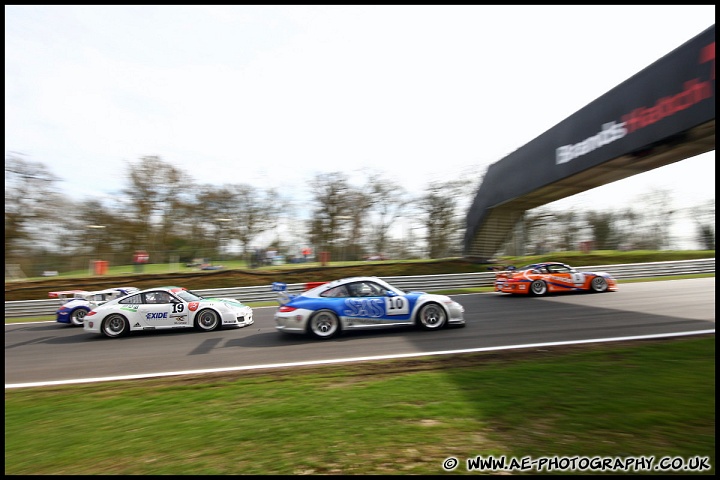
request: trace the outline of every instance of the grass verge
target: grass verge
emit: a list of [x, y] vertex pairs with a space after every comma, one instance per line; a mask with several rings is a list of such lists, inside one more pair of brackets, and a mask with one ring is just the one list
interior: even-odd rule
[[468, 473], [466, 460], [478, 457], [607, 457], [650, 456], [689, 459], [706, 456], [712, 469], [701, 473], [715, 473], [715, 336], [563, 347], [294, 369], [53, 387], [5, 390], [5, 475], [82, 474], [138, 475], [297, 474], [445, 474], [441, 463], [450, 456], [460, 461], [453, 473]]

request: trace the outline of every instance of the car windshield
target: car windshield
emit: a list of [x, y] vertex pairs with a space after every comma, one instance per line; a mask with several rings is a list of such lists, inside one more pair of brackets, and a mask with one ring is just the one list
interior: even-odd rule
[[174, 292], [176, 296], [180, 297], [183, 300], [188, 302], [199, 301], [203, 298], [186, 290], [179, 290], [181, 291]]

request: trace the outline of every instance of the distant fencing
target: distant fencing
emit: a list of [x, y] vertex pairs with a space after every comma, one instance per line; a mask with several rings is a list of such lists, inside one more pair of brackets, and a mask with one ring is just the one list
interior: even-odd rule
[[[576, 267], [581, 272], [600, 271], [609, 273], [617, 280], [666, 276], [715, 273], [715, 258], [707, 259], [611, 265]], [[453, 289], [489, 287], [494, 284], [495, 271], [472, 273], [385, 277], [379, 277], [396, 287], [408, 291], [435, 291]], [[272, 286], [269, 284], [262, 286], [193, 290], [197, 294], [207, 297], [236, 298], [246, 303], [276, 301], [277, 292], [272, 291]], [[53, 315], [62, 302], [56, 299], [42, 300], [14, 301], [5, 302], [5, 318]], [[305, 290], [305, 283], [288, 284], [287, 293], [296, 294]]]

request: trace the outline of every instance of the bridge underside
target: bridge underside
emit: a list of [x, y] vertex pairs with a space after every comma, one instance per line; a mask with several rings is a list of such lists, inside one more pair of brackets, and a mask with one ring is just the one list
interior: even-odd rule
[[590, 169], [558, 180], [528, 193], [487, 209], [485, 220], [475, 233], [466, 252], [466, 257], [483, 261], [493, 258], [496, 254], [510, 238], [516, 223], [522, 218], [525, 211], [607, 184], [705, 153], [715, 150], [715, 119], [668, 141], [631, 154], [621, 156]]

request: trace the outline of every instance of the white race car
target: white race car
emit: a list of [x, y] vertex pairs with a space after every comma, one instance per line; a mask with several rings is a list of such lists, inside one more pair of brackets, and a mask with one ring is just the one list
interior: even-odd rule
[[60, 323], [67, 324], [74, 326], [83, 326], [83, 318], [93, 307], [114, 299], [139, 291], [137, 287], [119, 287], [95, 291], [73, 290], [49, 292], [49, 298], [57, 298], [65, 302], [62, 305], [56, 312], [56, 321]]
[[92, 309], [83, 319], [85, 331], [102, 334], [107, 337], [114, 338], [126, 335], [132, 331], [192, 328], [202, 331], [213, 331], [225, 326], [245, 327], [254, 323], [252, 308], [235, 299], [219, 298], [205, 298], [197, 295], [182, 287], [159, 287], [144, 290], [107, 302]]

